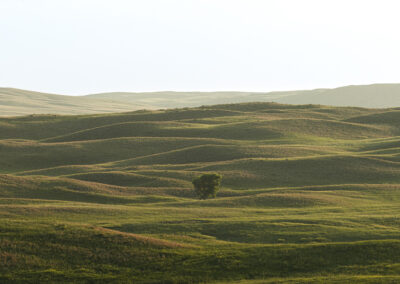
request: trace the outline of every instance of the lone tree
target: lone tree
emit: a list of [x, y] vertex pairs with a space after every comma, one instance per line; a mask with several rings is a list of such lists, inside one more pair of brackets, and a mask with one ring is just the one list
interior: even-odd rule
[[200, 199], [214, 198], [220, 188], [220, 185], [222, 177], [221, 175], [216, 173], [211, 173], [213, 174], [204, 174], [195, 178], [192, 182], [194, 186], [194, 190], [197, 195]]

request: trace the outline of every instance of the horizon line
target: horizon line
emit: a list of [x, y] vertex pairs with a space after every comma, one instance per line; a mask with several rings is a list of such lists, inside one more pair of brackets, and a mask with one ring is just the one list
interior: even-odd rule
[[0, 90], [3, 89], [10, 89], [30, 92], [44, 94], [62, 96], [69, 96], [80, 97], [96, 95], [104, 94], [121, 93], [129, 94], [158, 93], [257, 93], [262, 94], [284, 92], [309, 91], [326, 89], [327, 90], [337, 89], [341, 88], [359, 86], [387, 85], [399, 85], [400, 82], [396, 83], [377, 83], [359, 84], [355, 84], [341, 85], [334, 87], [318, 87], [310, 88], [288, 89], [277, 89], [268, 91], [264, 91], [238, 90], [228, 90], [230, 89], [222, 90], [209, 90], [205, 91], [197, 90], [178, 90], [180, 91], [172, 90], [167, 90], [145, 91], [109, 91], [97, 92], [82, 94], [67, 94], [52, 92], [32, 90], [30, 89], [18, 88], [9, 86], [5, 87], [0, 86]]

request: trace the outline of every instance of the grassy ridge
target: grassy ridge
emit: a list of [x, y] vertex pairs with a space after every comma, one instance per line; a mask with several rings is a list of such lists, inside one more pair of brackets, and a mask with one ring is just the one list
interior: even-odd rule
[[323, 105], [379, 108], [400, 107], [400, 84], [375, 84], [373, 85], [347, 86], [333, 89], [324, 89], [272, 92], [265, 93], [259, 92], [173, 92], [169, 91], [161, 92], [130, 93], [124, 92], [103, 93], [84, 96], [69, 96], [49, 94], [9, 88], [0, 88], [0, 116], [8, 116], [38, 114], [61, 114], [68, 115], [121, 112], [142, 109], [171, 109], [189, 107], [198, 107], [204, 105], [211, 105], [231, 103], [260, 102], [274, 102], [288, 104], [319, 104]]
[[146, 106], [135, 103], [124, 103], [112, 100], [113, 99], [98, 99], [87, 97], [76, 97], [42, 93], [30, 91], [11, 88], [0, 88], [0, 116], [8, 116], [36, 114], [56, 113], [59, 114], [82, 114], [99, 113], [118, 112], [129, 111], [138, 109], [149, 108], [149, 106]]
[[[400, 195], [400, 142], [397, 110], [282, 105], [271, 103], [246, 103], [162, 111], [143, 111], [106, 115], [9, 117], [0, 119], [0, 256], [0, 282], [49, 282], [184, 283], [212, 282], [265, 283], [354, 283], [397, 283], [400, 273], [400, 223], [398, 218]], [[191, 178], [202, 173], [215, 171], [223, 174], [223, 188], [215, 200], [196, 200], [191, 187]]]

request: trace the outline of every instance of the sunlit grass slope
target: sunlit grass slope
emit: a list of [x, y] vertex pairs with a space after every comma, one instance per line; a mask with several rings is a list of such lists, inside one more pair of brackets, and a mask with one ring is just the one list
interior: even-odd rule
[[[284, 105], [273, 103], [241, 103], [181, 109], [71, 116], [41, 115], [0, 118], [0, 283], [7, 283], [114, 283], [397, 283], [400, 279], [400, 142], [399, 130], [400, 112], [396, 109], [371, 109], [309, 105]], [[215, 200], [197, 200], [191, 187], [192, 178], [206, 172], [220, 172], [223, 176], [223, 187]]]
[[9, 116], [39, 114], [87, 114], [131, 111], [139, 109], [171, 109], [189, 107], [198, 107], [204, 105], [211, 105], [233, 103], [260, 102], [274, 102], [290, 104], [316, 104], [338, 106], [345, 106], [379, 108], [386, 107], [400, 107], [400, 84], [376, 84], [372, 85], [347, 86], [333, 89], [324, 89], [289, 91], [273, 92], [236, 92], [232, 91], [218, 92], [174, 92], [170, 91], [158, 92], [144, 92], [140, 93], [128, 92], [118, 92], [95, 94], [83, 96], [68, 96], [42, 93], [11, 88], [0, 88], [0, 116]]
[[128, 111], [146, 108], [153, 108], [150, 106], [146, 106], [135, 103], [124, 103], [112, 100], [113, 99], [99, 99], [87, 97], [79, 97], [42, 93], [30, 91], [11, 88], [0, 88], [0, 116], [10, 116], [36, 114], [81, 114], [102, 113], [119, 112]]
[[339, 106], [354, 106], [376, 108], [400, 107], [400, 84], [371, 84], [373, 85], [348, 86], [332, 89], [322, 89], [305, 92], [279, 98], [275, 101], [282, 103], [301, 104], [310, 104], [308, 103]]
[[139, 93], [126, 93], [118, 92], [97, 94], [88, 96], [92, 98], [109, 99], [130, 103], [138, 103], [146, 105], [151, 105], [157, 108], [189, 107], [212, 104], [235, 103], [265, 101], [273, 101], [281, 103], [298, 104], [317, 104], [339, 106], [348, 106], [378, 108], [387, 107], [400, 107], [400, 84], [374, 84], [372, 85], [363, 85], [347, 86], [331, 89], [320, 89], [261, 93], [241, 92], [161, 92]]

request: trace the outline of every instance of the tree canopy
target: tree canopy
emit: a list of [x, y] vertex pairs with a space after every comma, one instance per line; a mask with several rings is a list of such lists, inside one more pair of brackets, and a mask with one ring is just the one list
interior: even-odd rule
[[222, 177], [220, 174], [214, 173], [210, 173], [212, 174], [204, 174], [197, 177], [192, 181], [194, 188], [196, 194], [200, 199], [215, 198], [217, 193], [219, 190]]

